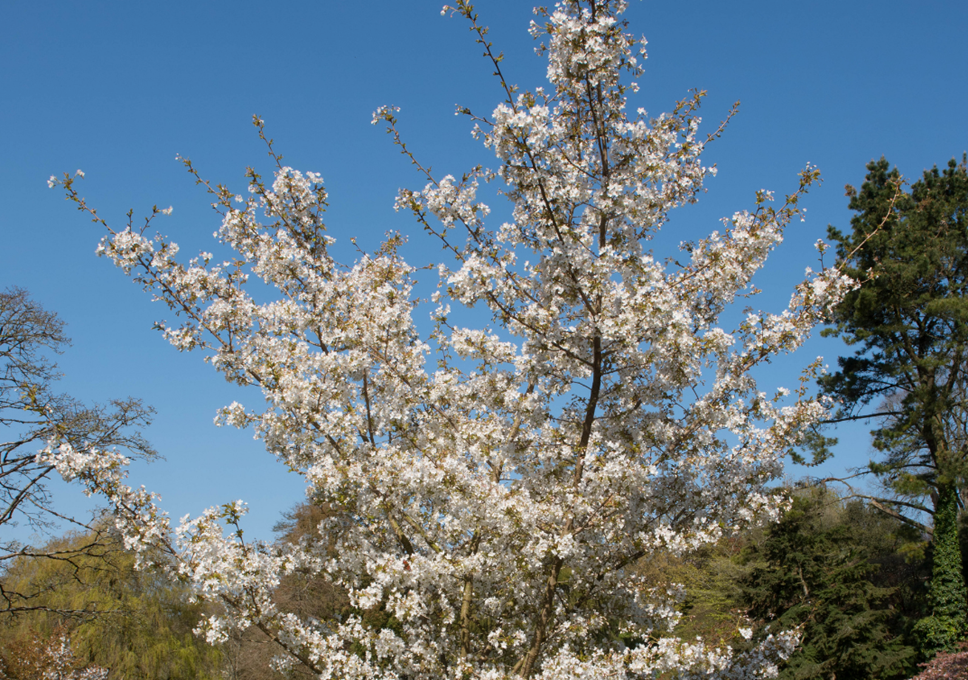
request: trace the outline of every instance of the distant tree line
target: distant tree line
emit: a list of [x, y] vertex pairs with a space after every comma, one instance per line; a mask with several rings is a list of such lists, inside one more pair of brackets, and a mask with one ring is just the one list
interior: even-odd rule
[[[675, 634], [742, 648], [777, 630], [800, 628], [801, 644], [781, 670], [780, 679], [833, 678], [905, 679], [914, 676], [928, 657], [919, 640], [917, 623], [930, 613], [930, 585], [933, 548], [927, 535], [858, 499], [847, 500], [825, 487], [804, 486], [783, 491], [791, 496], [790, 508], [776, 525], [756, 527], [688, 555], [661, 554], [636, 566], [643, 574], [680, 581], [686, 589], [684, 616]], [[44, 675], [24, 673], [22, 660], [40, 657], [57, 640], [70, 640], [74, 669], [110, 668], [112, 678], [271, 680], [313, 677], [300, 667], [277, 667], [272, 660], [282, 651], [255, 627], [215, 647], [191, 633], [206, 609], [191, 602], [185, 588], [158, 574], [133, 569], [133, 560], [118, 543], [105, 556], [86, 556], [75, 565], [57, 561], [14, 560], [3, 575], [4, 586], [39, 592], [36, 611], [8, 615], [0, 621], [0, 678], [41, 679]], [[323, 621], [355, 613], [373, 628], [393, 627], [395, 621], [379, 606], [363, 613], [352, 610], [345, 595], [323, 580], [296, 572], [284, 578], [275, 591], [279, 604]], [[315, 528], [330, 510], [308, 502], [294, 507], [276, 527], [278, 542], [325, 541]], [[58, 551], [82, 544], [90, 537], [71, 533], [48, 543], [47, 550]], [[64, 616], [61, 612], [83, 610], [83, 615]]]

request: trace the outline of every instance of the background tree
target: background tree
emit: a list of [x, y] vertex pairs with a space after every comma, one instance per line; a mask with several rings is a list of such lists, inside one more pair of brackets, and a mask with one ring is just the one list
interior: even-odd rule
[[[110, 670], [113, 677], [152, 680], [189, 680], [221, 677], [223, 655], [221, 650], [207, 645], [192, 632], [204, 610], [201, 605], [188, 602], [189, 591], [184, 585], [170, 582], [166, 575], [150, 569], [135, 570], [135, 556], [125, 550], [118, 533], [102, 526], [95, 537], [79, 533], [70, 533], [52, 540], [43, 549], [48, 555], [72, 554], [71, 561], [20, 556], [10, 561], [1, 580], [6, 591], [34, 593], [31, 610], [14, 612], [0, 623], [0, 647], [14, 664], [23, 645], [45, 648], [44, 644], [34, 645], [33, 640], [67, 640], [73, 660], [81, 666], [93, 665]], [[102, 552], [90, 554], [83, 550], [95, 540], [104, 548]]]
[[[354, 611], [345, 590], [336, 586], [328, 579], [300, 568], [282, 576], [273, 593], [273, 599], [277, 607], [302, 617], [323, 621], [335, 620], [354, 614], [363, 614], [363, 621], [378, 628], [384, 618], [379, 611], [367, 612]], [[285, 653], [285, 649], [258, 628], [251, 627], [234, 633], [221, 646], [224, 654], [223, 672], [229, 680], [281, 680], [285, 678], [315, 678], [310, 670], [301, 665], [281, 670], [275, 667], [273, 660]], [[274, 528], [277, 544], [284, 550], [306, 543], [323, 547], [331, 557], [334, 547], [332, 539], [320, 533], [319, 526], [323, 521], [333, 518], [335, 514], [330, 507], [306, 500], [286, 512]]]
[[854, 517], [849, 516], [839, 497], [823, 489], [807, 488], [794, 495], [792, 506], [775, 526], [770, 527], [762, 544], [752, 544], [747, 552], [747, 559], [762, 561], [746, 576], [744, 597], [750, 616], [773, 627], [786, 628], [800, 627], [802, 636], [799, 647], [781, 668], [780, 678], [784, 680], [833, 677], [883, 679], [906, 677], [913, 669], [918, 652], [902, 638], [903, 624], [889, 604], [894, 589], [877, 586], [871, 579], [880, 570], [863, 544], [871, 542], [855, 523], [860, 508], [855, 507]]
[[[46, 484], [54, 466], [39, 459], [38, 454], [54, 438], [76, 446], [119, 447], [136, 457], [151, 458], [156, 454], [137, 429], [148, 424], [152, 411], [136, 399], [117, 400], [106, 406], [86, 406], [71, 397], [56, 392], [54, 384], [59, 376], [50, 355], [61, 352], [69, 343], [62, 320], [35, 301], [23, 289], [11, 288], [0, 292], [0, 529], [25, 524], [42, 535], [64, 522], [84, 531], [85, 540], [52, 551], [36, 548], [11, 539], [9, 530], [0, 542], [0, 570], [12, 560], [53, 560], [75, 564], [78, 557], [102, 555], [106, 547], [93, 523], [83, 518], [67, 516], [58, 510]], [[37, 606], [34, 597], [42, 592], [11, 590], [9, 583], [0, 590], [0, 612], [25, 610]]]
[[0, 651], [0, 680], [107, 680], [109, 673], [108, 669], [84, 663], [75, 656], [67, 631], [60, 627], [45, 635], [29, 628], [18, 638], [11, 640], [4, 640], [4, 644]]
[[[743, 650], [752, 644], [739, 633], [740, 628], [754, 629], [754, 640], [768, 630], [803, 625], [801, 644], [780, 673], [785, 677], [829, 677], [832, 670], [840, 677], [862, 677], [868, 680], [897, 678], [912, 670], [920, 643], [912, 633], [912, 625], [925, 614], [925, 585], [930, 575], [930, 559], [926, 559], [920, 532], [858, 500], [844, 500], [828, 489], [805, 487], [787, 490], [797, 499], [779, 525], [757, 525], [684, 555], [656, 552], [638, 565], [651, 579], [678, 582], [684, 586], [683, 618], [674, 633], [685, 640], [697, 638]], [[806, 566], [812, 597], [806, 598], [797, 572]], [[841, 673], [852, 666], [854, 673]]]
[[742, 531], [725, 537], [717, 542], [683, 554], [666, 551], [657, 551], [640, 561], [636, 566], [649, 582], [668, 582], [680, 584], [684, 588], [685, 596], [681, 606], [682, 618], [674, 630], [675, 635], [685, 640], [701, 639], [719, 647], [731, 646], [736, 649], [745, 649], [750, 646], [738, 630], [750, 626], [744, 594], [744, 581], [760, 563], [747, 554], [749, 545], [762, 543], [764, 530], [762, 526], [755, 524]]
[[959, 165], [953, 158], [943, 170], [930, 169], [906, 192], [901, 190], [899, 173], [883, 159], [869, 163], [866, 180], [859, 191], [849, 186], [852, 233], [844, 234], [831, 226], [829, 234], [845, 272], [863, 285], [848, 294], [836, 309], [834, 333], [859, 348], [853, 356], [840, 358], [839, 371], [822, 379], [823, 390], [841, 401], [842, 409], [833, 422], [873, 418], [880, 424], [872, 431], [874, 447], [884, 456], [868, 466], [892, 494], [888, 497], [871, 499], [880, 507], [917, 524], [919, 512], [934, 516], [934, 568], [930, 590], [933, 618], [923, 624], [924, 644], [931, 649], [949, 647], [968, 628], [968, 602], [957, 543], [957, 516], [968, 451], [968, 397], [966, 380], [968, 341], [968, 174], [964, 157]]

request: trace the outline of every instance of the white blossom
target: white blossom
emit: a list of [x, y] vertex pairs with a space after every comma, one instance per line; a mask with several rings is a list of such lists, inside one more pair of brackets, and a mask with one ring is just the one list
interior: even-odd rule
[[[544, 43], [550, 87], [510, 96], [476, 128], [500, 167], [437, 178], [427, 171], [423, 190], [403, 190], [396, 202], [441, 241], [453, 260], [440, 265], [429, 334], [414, 288], [418, 271], [399, 256], [399, 235], [349, 264], [334, 260], [323, 216], [328, 198], [320, 176], [279, 165], [269, 183], [251, 170], [247, 198], [218, 187], [214, 204], [223, 216], [215, 236], [234, 258], [218, 264], [210, 252], [182, 264], [176, 243], [129, 229], [108, 232], [98, 250], [182, 316], [180, 326], [158, 325], [177, 349], [198, 352], [229, 381], [262, 388], [263, 404], [229, 404], [216, 417], [217, 424], [250, 428], [281, 463], [305, 476], [309, 497], [336, 510], [319, 528], [330, 544], [280, 547], [242, 539], [243, 502], [212, 508], [172, 530], [150, 493], [126, 487], [121, 456], [52, 442], [45, 454], [63, 475], [108, 498], [128, 545], [192, 586], [195, 597], [223, 606], [197, 628], [212, 644], [254, 624], [271, 633], [286, 652], [277, 665], [301, 663], [323, 678], [651, 678], [673, 670], [682, 678], [770, 678], [796, 641], [793, 632], [770, 637], [745, 656], [673, 637], [684, 591], [674, 584], [647, 582], [630, 567], [653, 551], [691, 552], [761, 517], [776, 517], [785, 502], [772, 492], [785, 456], [826, 408], [799, 390], [761, 391], [751, 371], [780, 353], [795, 351], [852, 283], [838, 271], [808, 272], [784, 311], [753, 311], [734, 329], [724, 321], [800, 211], [796, 200], [819, 175], [808, 165], [796, 193], [777, 208], [769, 191], [757, 192], [753, 210], [739, 211], [676, 260], [654, 256], [648, 243], [676, 206], [695, 201], [712, 169], [702, 166], [697, 97], [658, 117], [626, 113], [644, 43], [626, 34], [618, 18], [626, 3], [595, 0], [593, 12], [575, 1], [563, 1], [530, 31]], [[281, 578], [298, 570], [344, 589], [356, 611], [382, 606], [395, 625], [375, 630], [354, 614], [319, 622], [280, 610], [272, 595]], [[478, 193], [486, 181], [499, 181], [512, 206], [510, 221], [493, 226]], [[395, 128], [397, 109], [383, 106], [373, 114], [409, 156]], [[451, 307], [476, 309], [479, 327], [452, 324]], [[471, 6], [461, 1], [451, 11], [466, 17], [484, 41]], [[66, 180], [68, 195], [86, 206]]]

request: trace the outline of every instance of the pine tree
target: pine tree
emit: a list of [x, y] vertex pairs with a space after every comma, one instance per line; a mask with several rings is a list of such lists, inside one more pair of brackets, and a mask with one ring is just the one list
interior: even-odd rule
[[874, 446], [883, 456], [868, 466], [892, 493], [890, 497], [873, 499], [884, 511], [914, 524], [910, 511], [934, 516], [933, 540], [934, 556], [929, 602], [931, 619], [920, 626], [926, 651], [949, 648], [964, 634], [968, 609], [960, 555], [957, 549], [957, 514], [968, 455], [968, 407], [965, 365], [968, 342], [968, 179], [965, 157], [959, 165], [953, 158], [944, 170], [931, 169], [906, 192], [902, 190], [900, 174], [883, 159], [869, 163], [866, 180], [859, 191], [849, 186], [852, 233], [844, 234], [831, 226], [829, 236], [837, 245], [838, 261], [861, 286], [846, 296], [835, 312], [836, 328], [831, 331], [858, 348], [854, 355], [839, 359], [840, 370], [822, 381], [824, 390], [844, 405], [834, 422], [874, 418], [879, 425], [872, 431]]

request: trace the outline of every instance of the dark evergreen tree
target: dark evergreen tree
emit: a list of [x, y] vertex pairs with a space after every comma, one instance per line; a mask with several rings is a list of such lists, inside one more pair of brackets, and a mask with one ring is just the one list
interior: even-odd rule
[[[878, 424], [872, 432], [874, 447], [883, 455], [868, 466], [892, 494], [872, 500], [883, 510], [916, 525], [920, 516], [934, 516], [934, 526], [922, 525], [925, 531], [933, 532], [934, 554], [929, 601], [931, 621], [920, 626], [926, 651], [952, 647], [968, 625], [968, 605], [957, 543], [957, 514], [968, 456], [968, 391], [966, 381], [968, 341], [968, 173], [964, 157], [960, 164], [953, 159], [943, 171], [933, 168], [904, 192], [899, 173], [883, 159], [869, 164], [866, 180], [859, 191], [849, 186], [852, 233], [844, 234], [831, 226], [829, 237], [836, 243], [839, 265], [862, 285], [848, 295], [836, 311], [833, 332], [859, 348], [853, 356], [839, 359], [839, 370], [822, 381], [823, 389], [843, 405], [833, 422], [874, 418]], [[823, 438], [818, 438], [820, 455], [824, 455]]]
[[843, 502], [843, 515], [837, 521], [848, 525], [850, 534], [858, 547], [862, 548], [869, 557], [870, 562], [877, 566], [877, 571], [871, 574], [870, 579], [875, 585], [892, 591], [885, 604], [891, 611], [891, 630], [914, 646], [918, 644], [910, 631], [914, 623], [922, 617], [927, 609], [925, 584], [929, 582], [931, 571], [931, 544], [924, 540], [925, 535], [917, 529], [878, 510], [869, 503], [854, 499]]
[[749, 559], [762, 561], [745, 580], [745, 596], [750, 616], [775, 631], [801, 627], [801, 644], [781, 670], [780, 678], [784, 680], [822, 678], [880, 680], [907, 677], [913, 670], [917, 652], [898, 634], [893, 612], [887, 604], [893, 589], [875, 586], [870, 579], [879, 567], [871, 563], [854, 526], [844, 521], [843, 507], [839, 498], [821, 490], [807, 490], [794, 498], [793, 505], [778, 524], [771, 528], [764, 543], [749, 548]]

